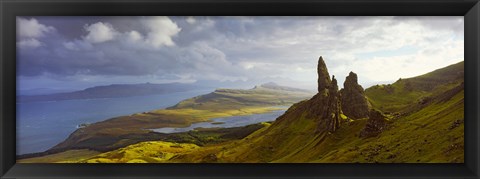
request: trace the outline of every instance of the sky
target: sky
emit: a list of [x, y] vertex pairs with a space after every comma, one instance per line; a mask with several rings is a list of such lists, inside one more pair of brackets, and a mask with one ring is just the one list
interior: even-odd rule
[[270, 82], [307, 89], [316, 89], [317, 74], [316, 69], [319, 56], [323, 56], [328, 68], [330, 75], [335, 75], [341, 89], [345, 78], [351, 70], [357, 74], [361, 85], [366, 88], [376, 84], [392, 83], [400, 78], [406, 78], [419, 75], [462, 61], [464, 57], [464, 16], [408, 17], [386, 17], [380, 16], [364, 17], [334, 17], [328, 16], [306, 17], [189, 17], [185, 16], [165, 17], [158, 16], [136, 17], [108, 17], [80, 16], [72, 17], [50, 16], [36, 16], [34, 17], [17, 17], [17, 89], [26, 90], [42, 88], [59, 89], [82, 89], [94, 86], [114, 84], [157, 83], [201, 83], [206, 82], [221, 87], [228, 82], [252, 85]]

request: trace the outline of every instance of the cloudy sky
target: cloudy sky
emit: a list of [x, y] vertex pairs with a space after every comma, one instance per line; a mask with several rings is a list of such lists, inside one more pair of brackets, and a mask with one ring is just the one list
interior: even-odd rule
[[312, 89], [316, 88], [316, 64], [319, 56], [323, 56], [329, 69], [330, 75], [335, 75], [341, 88], [346, 75], [351, 71], [358, 73], [360, 84], [365, 88], [375, 84], [390, 83], [399, 79], [418, 75], [464, 60], [464, 25], [463, 16], [455, 17], [182, 17], [17, 17], [17, 77], [20, 90], [40, 88], [65, 89], [80, 89], [93, 86], [123, 83], [157, 83], [180, 82], [187, 83], [207, 81], [214, 82], [242, 82], [252, 84], [257, 84], [271, 81], [286, 85]]

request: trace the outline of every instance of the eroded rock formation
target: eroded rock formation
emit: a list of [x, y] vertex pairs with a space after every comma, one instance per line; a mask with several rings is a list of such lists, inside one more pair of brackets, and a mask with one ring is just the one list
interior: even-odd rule
[[320, 93], [325, 89], [327, 89], [331, 82], [329, 74], [325, 63], [322, 57], [323, 56], [320, 56], [318, 62], [317, 68], [318, 78], [318, 92]]
[[350, 118], [355, 119], [366, 118], [369, 114], [369, 108], [367, 100], [365, 96], [364, 90], [361, 85], [358, 84], [358, 78], [356, 73], [350, 72], [346, 79], [344, 83], [344, 88], [340, 91], [341, 95], [340, 99], [341, 101], [341, 108], [344, 114]]
[[333, 75], [332, 80], [331, 80], [327, 69], [324, 61], [322, 57], [320, 57], [318, 63], [317, 71], [318, 75], [318, 93], [308, 101], [309, 105], [308, 110], [309, 117], [316, 119], [318, 123], [317, 131], [328, 131], [332, 132], [336, 130], [339, 126], [341, 122], [340, 114], [341, 114], [339, 95], [337, 81]]
[[343, 105], [349, 112], [350, 118], [358, 119], [359, 118], [368, 117], [368, 104], [362, 87], [357, 83], [357, 74], [351, 72], [345, 83], [346, 89], [342, 90], [345, 95], [342, 99], [341, 90], [340, 92], [338, 86], [335, 76], [330, 77], [327, 67], [323, 58], [319, 56], [317, 69], [318, 79], [318, 93], [309, 100], [301, 102], [292, 106], [286, 113], [284, 116], [290, 116], [288, 117], [280, 117], [279, 121], [295, 120], [296, 119], [303, 115], [310, 119], [314, 119], [317, 126], [316, 131], [320, 133], [323, 132], [335, 132], [340, 127], [343, 122], [347, 122], [347, 119], [342, 118], [342, 114], [345, 113], [342, 108]]

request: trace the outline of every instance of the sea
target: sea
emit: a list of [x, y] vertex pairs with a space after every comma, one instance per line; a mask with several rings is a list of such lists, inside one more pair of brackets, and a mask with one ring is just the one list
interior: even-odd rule
[[78, 125], [88, 123], [93, 123], [115, 117], [170, 107], [185, 99], [212, 92], [215, 89], [207, 89], [193, 91], [172, 93], [156, 95], [115, 98], [90, 99], [36, 102], [16, 103], [16, 125], [16, 151], [17, 155], [40, 152], [46, 151], [57, 144], [63, 141], [73, 132], [77, 129]]

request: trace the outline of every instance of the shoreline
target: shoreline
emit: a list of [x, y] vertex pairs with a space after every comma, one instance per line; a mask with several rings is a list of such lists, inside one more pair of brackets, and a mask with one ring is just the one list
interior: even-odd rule
[[[200, 111], [204, 113], [211, 113], [209, 114], [217, 117], [212, 117], [208, 118], [204, 121], [199, 121], [188, 124], [188, 126], [177, 126], [174, 128], [185, 128], [191, 126], [192, 124], [204, 122], [212, 122], [212, 119], [229, 117], [253, 115], [270, 113], [273, 112], [286, 110], [286, 106], [270, 106], [266, 107], [250, 107], [233, 110], [216, 111], [216, 113], [212, 111], [206, 110], [195, 110]], [[55, 146], [45, 151], [39, 152], [16, 155], [17, 159], [27, 159], [41, 157], [50, 155], [60, 153], [71, 150], [79, 150], [84, 149], [98, 151], [93, 148], [83, 148], [61, 149], [55, 149]], [[149, 111], [147, 112], [135, 113], [126, 116], [129, 116], [155, 114], [159, 111], [171, 111], [186, 110], [184, 109], [158, 109], [156, 110]], [[73, 132], [69, 135], [80, 129], [84, 129], [92, 125], [110, 120], [116, 117], [93, 123], [81, 128], [78, 128]], [[234, 114], [230, 114], [235, 110]], [[152, 130], [150, 129], [142, 129], [145, 130]], [[165, 134], [164, 132], [159, 134]], [[244, 127], [242, 126], [236, 126], [239, 127]], [[155, 132], [154, 130], [150, 132]], [[192, 110], [194, 109], [189, 109]], [[230, 128], [232, 127], [227, 127]], [[166, 133], [169, 134], [171, 133]]]

